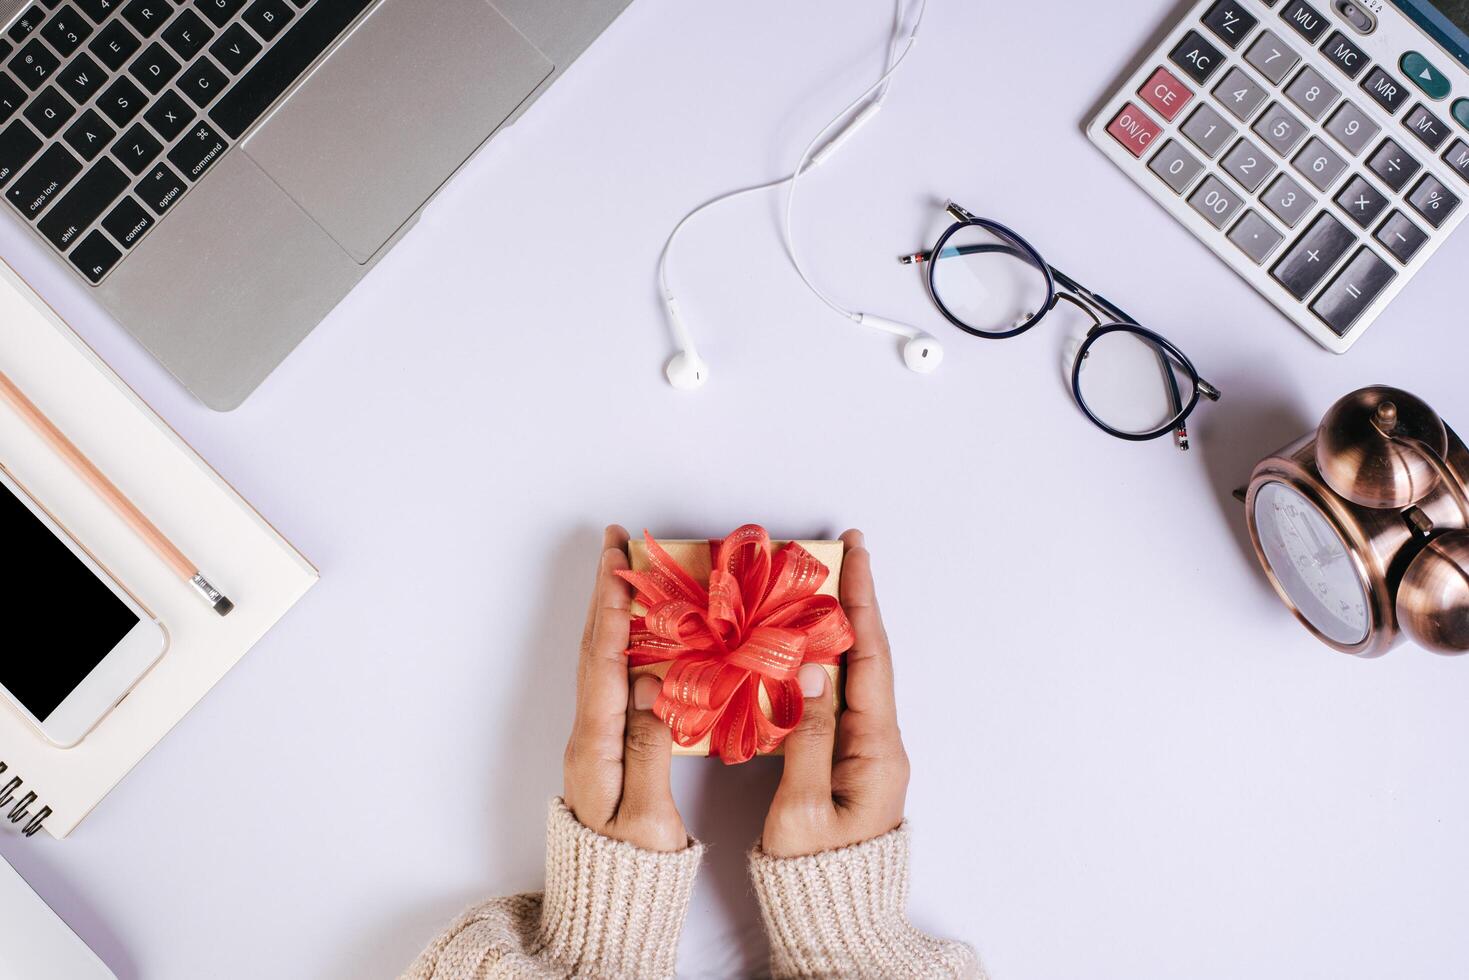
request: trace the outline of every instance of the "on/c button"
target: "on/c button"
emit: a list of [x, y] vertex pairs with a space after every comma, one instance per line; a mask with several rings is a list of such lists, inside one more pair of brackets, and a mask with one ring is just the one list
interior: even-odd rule
[[1141, 157], [1161, 131], [1161, 127], [1133, 104], [1128, 102], [1121, 111], [1107, 127], [1107, 132], [1136, 157]]

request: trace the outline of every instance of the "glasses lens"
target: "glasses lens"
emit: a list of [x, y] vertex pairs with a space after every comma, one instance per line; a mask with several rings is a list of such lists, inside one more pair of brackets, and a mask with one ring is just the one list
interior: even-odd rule
[[1140, 436], [1169, 431], [1176, 425], [1195, 390], [1195, 381], [1191, 374], [1161, 346], [1143, 335], [1124, 329], [1098, 335], [1084, 351], [1077, 379], [1077, 389], [1084, 408], [1099, 422], [1118, 432]]
[[939, 253], [933, 257], [932, 282], [935, 298], [955, 319], [976, 332], [1003, 334], [1015, 330], [1043, 310], [1048, 298], [1048, 279], [1028, 249], [1013, 240], [980, 226], [966, 225], [948, 237]]

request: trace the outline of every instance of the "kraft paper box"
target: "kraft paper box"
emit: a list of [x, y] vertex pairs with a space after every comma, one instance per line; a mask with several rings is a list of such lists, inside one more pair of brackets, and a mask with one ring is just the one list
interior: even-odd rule
[[[709, 540], [658, 540], [658, 544], [700, 584], [707, 585], [712, 565]], [[816, 594], [839, 597], [839, 586], [845, 546], [841, 541], [802, 541], [795, 542], [828, 567], [828, 577]], [[634, 538], [628, 543], [629, 563], [632, 571], [647, 571], [649, 567], [646, 541]], [[839, 715], [843, 707], [843, 691], [844, 669], [842, 665], [823, 665], [829, 674], [836, 699], [836, 708]], [[688, 748], [673, 744], [674, 755], [709, 757], [711, 738], [707, 736], [700, 742]], [[662, 678], [670, 667], [669, 662], [630, 668], [631, 678], [649, 674]], [[636, 600], [631, 607], [634, 616], [642, 616], [647, 609]], [[762, 690], [760, 700], [761, 708], [769, 715], [769, 701]], [[772, 541], [772, 554], [784, 546], [787, 541]], [[777, 748], [773, 755], [782, 755], [781, 749]]]

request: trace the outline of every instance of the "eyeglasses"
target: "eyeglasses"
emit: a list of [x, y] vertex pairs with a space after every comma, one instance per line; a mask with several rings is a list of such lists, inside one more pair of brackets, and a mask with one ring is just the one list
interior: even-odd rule
[[956, 219], [930, 251], [902, 256], [903, 264], [927, 263], [927, 290], [947, 321], [973, 336], [995, 340], [1015, 337], [1031, 329], [1063, 300], [1084, 311], [1093, 323], [1075, 357], [1071, 371], [1071, 386], [1076, 403], [1094, 424], [1112, 436], [1131, 441], [1148, 441], [1174, 432], [1179, 449], [1189, 449], [1186, 421], [1203, 397], [1217, 402], [1221, 392], [1199, 376], [1190, 360], [1168, 340], [1141, 325], [1118, 307], [1047, 263], [1028, 242], [1000, 223], [979, 218], [950, 201], [945, 210]]

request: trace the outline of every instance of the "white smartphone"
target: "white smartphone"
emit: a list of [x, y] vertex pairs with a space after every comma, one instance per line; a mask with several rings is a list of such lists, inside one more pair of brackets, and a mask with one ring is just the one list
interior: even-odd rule
[[50, 743], [67, 748], [77, 745], [127, 694], [162, 656], [167, 642], [165, 630], [137, 600], [115, 581], [73, 537], [0, 466], [0, 560], [6, 567], [0, 581], [0, 616], [9, 634], [0, 644], [0, 693]]

